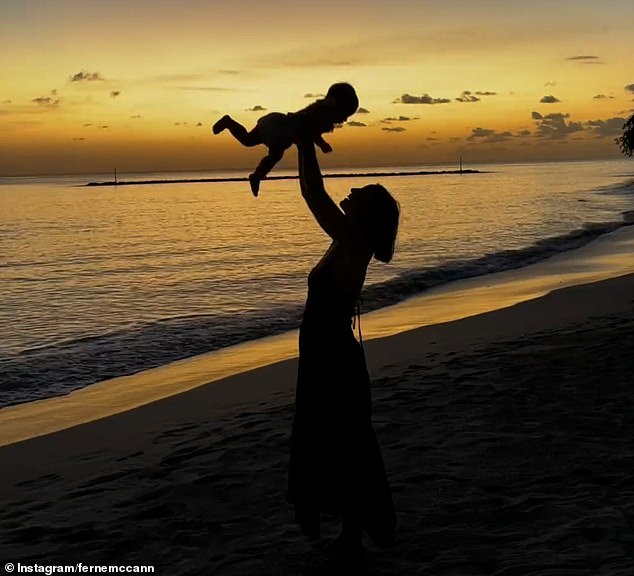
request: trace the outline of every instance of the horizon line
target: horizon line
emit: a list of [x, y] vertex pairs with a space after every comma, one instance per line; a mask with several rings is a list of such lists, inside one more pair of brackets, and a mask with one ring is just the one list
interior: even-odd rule
[[[248, 181], [248, 177], [219, 177], [215, 178], [206, 178], [192, 179], [188, 178], [174, 179], [166, 179], [109, 181], [95, 182], [89, 182], [80, 186], [110, 186], [133, 185], [160, 184], [189, 183], [232, 182], [237, 182]], [[463, 169], [461, 170], [419, 171], [379, 172], [345, 173], [327, 173], [322, 175], [323, 178], [341, 178], [364, 177], [390, 177], [445, 174], [463, 174], [486, 173], [485, 171], [470, 169]], [[266, 177], [262, 180], [283, 180], [298, 179], [299, 175], [279, 175]]]

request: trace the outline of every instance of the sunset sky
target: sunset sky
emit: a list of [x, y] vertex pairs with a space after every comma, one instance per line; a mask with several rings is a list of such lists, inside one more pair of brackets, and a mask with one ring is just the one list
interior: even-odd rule
[[[327, 138], [335, 152], [322, 158], [325, 166], [395, 166], [453, 162], [462, 154], [466, 161], [521, 161], [620, 157], [614, 139], [634, 109], [633, 0], [434, 0], [322, 0], [314, 3], [286, 0], [170, 0], [0, 0], [0, 176], [27, 174], [168, 170], [251, 168], [265, 148], [243, 149], [229, 134], [211, 135], [210, 125], [226, 112], [250, 128], [267, 111], [293, 111], [304, 107], [338, 81], [348, 81], [356, 87], [362, 109]], [[289, 150], [281, 166], [292, 167], [296, 156]]]

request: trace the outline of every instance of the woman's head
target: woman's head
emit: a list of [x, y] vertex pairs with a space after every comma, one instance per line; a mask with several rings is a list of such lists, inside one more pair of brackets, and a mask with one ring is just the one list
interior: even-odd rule
[[345, 214], [354, 220], [371, 246], [374, 253], [374, 257], [383, 262], [388, 262], [392, 259], [399, 221], [399, 204], [384, 187], [378, 184], [373, 184], [360, 188], [353, 188], [348, 196], [341, 201], [340, 205]]

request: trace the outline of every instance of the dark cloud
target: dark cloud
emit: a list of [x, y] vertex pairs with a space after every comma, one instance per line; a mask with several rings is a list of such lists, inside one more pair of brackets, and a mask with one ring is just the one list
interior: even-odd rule
[[552, 95], [546, 95], [540, 99], [540, 103], [559, 103], [560, 101], [559, 99]]
[[118, 90], [114, 90], [110, 92], [110, 96], [113, 98], [115, 98], [119, 96], [121, 92]]
[[608, 137], [621, 136], [623, 125], [626, 121], [626, 118], [620, 117], [613, 117], [606, 120], [594, 120], [585, 122], [585, 125], [588, 126], [592, 133], [593, 134], [599, 137]]
[[569, 118], [569, 114], [557, 113], [548, 114], [544, 116], [537, 117], [534, 112], [532, 116], [537, 122], [537, 127], [536, 136], [557, 139], [564, 138], [573, 133], [583, 131], [584, 127], [581, 123], [573, 122], [566, 123], [565, 119]]
[[356, 114], [367, 114], [371, 112], [367, 109], [363, 107], [361, 107], [357, 109]]
[[324, 98], [325, 96], [325, 94], [319, 93], [306, 93], [305, 95], [304, 93], [304, 98]]
[[101, 129], [108, 129], [109, 127], [109, 125], [102, 125], [98, 127]]
[[32, 98], [32, 102], [40, 106], [51, 107], [57, 107], [61, 101], [57, 98], [47, 97], [38, 97], [33, 99]]
[[512, 133], [508, 131], [498, 132], [485, 139], [487, 143], [491, 143], [504, 142], [514, 137]]
[[202, 122], [198, 122], [196, 125], [196, 127], [200, 127], [204, 125], [203, 124]]
[[628, 84], [630, 85], [626, 85], [624, 88], [626, 91], [634, 93], [634, 84]]
[[347, 126], [356, 127], [364, 127], [368, 126], [365, 123], [356, 121], [350, 121], [346, 123]]
[[382, 130], [390, 132], [402, 132], [406, 130], [406, 129], [400, 126], [397, 126], [393, 127], [383, 127]]
[[476, 96], [475, 96], [469, 91], [463, 91], [459, 97], [455, 98], [456, 101], [465, 103], [474, 102], [479, 102], [480, 100], [481, 99]]
[[406, 116], [401, 115], [398, 117], [389, 117], [381, 120], [380, 122], [383, 123], [399, 122], [410, 121], [411, 119], [410, 117], [406, 117]]
[[517, 135], [521, 137], [531, 136], [529, 135], [532, 133], [528, 130], [523, 130], [517, 133]]
[[83, 127], [90, 127], [94, 124], [90, 123], [85, 123], [84, 122]]
[[261, 111], [265, 111], [268, 109], [260, 105], [256, 105], [251, 108], [246, 109], [246, 111], [257, 112]]
[[577, 55], [579, 56], [575, 56], [566, 58], [566, 60], [577, 61], [592, 61], [599, 60], [599, 56], [589, 55]]
[[441, 104], [450, 103], [452, 99], [444, 98], [432, 98], [427, 92], [421, 96], [414, 96], [406, 93], [399, 98], [393, 101], [393, 103], [414, 104]]
[[87, 72], [83, 70], [69, 77], [70, 82], [85, 82], [104, 81], [104, 79], [99, 72]]
[[139, 119], [143, 116], [139, 115], [141, 114], [138, 114], [130, 116], [131, 119]]
[[612, 95], [598, 94], [594, 96], [593, 95], [593, 99], [614, 99], [614, 96]]
[[495, 143], [507, 141], [513, 137], [512, 133], [508, 131], [498, 132], [496, 130], [477, 127], [472, 130], [472, 134], [465, 139], [468, 141], [474, 141], [479, 140], [488, 143]]
[[492, 96], [497, 95], [497, 92], [489, 91], [477, 91], [474, 93], [478, 96]]
[[71, 140], [76, 141], [83, 141], [87, 139], [84, 137], [75, 137]]
[[533, 111], [531, 115], [532, 119], [537, 120], [542, 120], [543, 118], [543, 117], [539, 112]]
[[473, 129], [472, 130], [472, 134], [467, 138], [470, 139], [487, 137], [495, 133], [495, 130], [482, 128], [481, 127], [477, 127]]

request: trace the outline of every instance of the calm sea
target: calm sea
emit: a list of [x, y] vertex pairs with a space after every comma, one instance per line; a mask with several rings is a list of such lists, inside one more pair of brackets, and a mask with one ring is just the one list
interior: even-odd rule
[[[297, 327], [305, 297], [307, 274], [327, 247], [328, 240], [309, 214], [294, 180], [264, 181], [259, 199], [253, 198], [246, 182], [157, 184], [128, 186], [84, 187], [86, 182], [112, 179], [111, 175], [38, 178], [0, 178], [0, 406], [53, 396], [111, 377], [128, 374], [207, 351]], [[353, 187], [380, 180], [401, 204], [402, 218], [395, 259], [388, 265], [372, 262], [363, 296], [363, 311], [392, 304], [440, 283], [525, 265], [558, 252], [573, 249], [632, 220], [634, 205], [634, 164], [625, 160], [610, 161], [473, 166], [483, 172], [477, 174], [325, 179], [327, 190], [338, 201]], [[119, 174], [120, 180], [222, 177], [222, 174]]]

